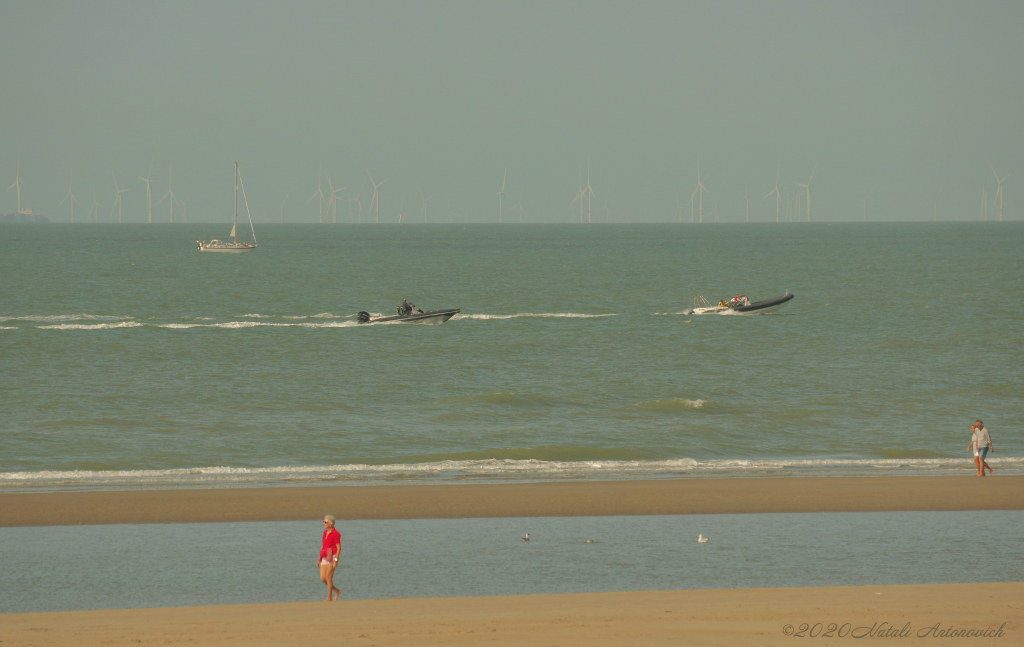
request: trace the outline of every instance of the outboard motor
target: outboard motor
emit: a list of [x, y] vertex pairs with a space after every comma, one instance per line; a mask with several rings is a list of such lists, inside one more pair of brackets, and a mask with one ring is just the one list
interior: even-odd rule
[[358, 323], [368, 323], [371, 317], [369, 313], [365, 311], [360, 311], [357, 315], [357, 319]]

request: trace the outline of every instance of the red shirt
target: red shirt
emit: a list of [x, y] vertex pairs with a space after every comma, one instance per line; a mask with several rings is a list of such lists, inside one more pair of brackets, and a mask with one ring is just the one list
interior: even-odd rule
[[331, 559], [340, 552], [340, 533], [334, 528], [330, 528], [325, 530], [323, 534], [322, 547], [319, 556], [320, 559]]

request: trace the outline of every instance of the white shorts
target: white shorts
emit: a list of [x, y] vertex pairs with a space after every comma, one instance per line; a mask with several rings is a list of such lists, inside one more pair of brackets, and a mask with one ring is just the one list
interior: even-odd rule
[[974, 452], [974, 457], [978, 457], [979, 455], [979, 453], [976, 449]]
[[328, 565], [326, 566], [332, 565], [332, 560], [330, 560], [326, 558], [322, 558], [319, 564], [321, 566], [323, 566]]

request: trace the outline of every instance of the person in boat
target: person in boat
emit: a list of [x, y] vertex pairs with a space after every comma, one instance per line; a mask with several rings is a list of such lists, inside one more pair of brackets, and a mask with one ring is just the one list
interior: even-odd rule
[[749, 299], [744, 295], [736, 295], [730, 300], [730, 305], [736, 306], [745, 305], [749, 305]]

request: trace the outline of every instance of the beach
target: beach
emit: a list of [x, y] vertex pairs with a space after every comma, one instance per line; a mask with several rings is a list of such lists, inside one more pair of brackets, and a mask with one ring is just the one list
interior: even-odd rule
[[[961, 644], [965, 638], [948, 630], [1002, 631], [1001, 643], [1012, 644], [1024, 621], [1024, 582], [612, 592], [465, 597], [346, 600], [327, 606], [314, 602], [0, 614], [0, 639], [4, 645], [161, 643], [287, 645], [320, 641], [357, 645], [675, 645], [683, 641], [706, 645], [789, 645], [802, 638], [794, 635], [805, 622], [809, 633], [826, 633], [830, 624], [847, 636], [815, 637], [816, 644], [846, 642], [852, 632], [895, 644]], [[1024, 510], [1023, 477], [984, 478], [958, 477], [695, 479], [498, 484], [301, 487], [0, 494], [0, 524], [7, 526], [174, 523], [315, 519], [330, 511], [340, 519], [457, 519], [474, 517], [648, 515], [675, 515], [721, 513]]]
[[605, 645], [744, 645], [843, 644], [860, 637], [874, 644], [975, 645], [979, 640], [958, 632], [986, 632], [983, 644], [1017, 644], [1024, 635], [1024, 583], [905, 586], [818, 587], [773, 589], [637, 592], [432, 599], [394, 599], [330, 603], [305, 603], [0, 615], [0, 634], [4, 646], [133, 644], [248, 645], [550, 645], [598, 647]]
[[169, 490], [99, 491], [0, 494], [0, 527], [93, 524], [222, 522], [241, 521], [282, 521], [314, 519], [333, 513], [340, 520], [554, 516], [667, 515], [733, 513], [1003, 510], [1024, 510], [1024, 476], [987, 478], [936, 476], [905, 477], [705, 478], [623, 481], [583, 481], [504, 484], [388, 485]]

